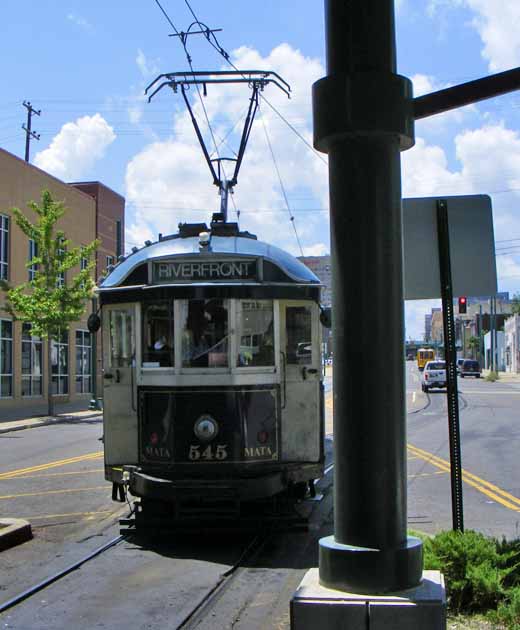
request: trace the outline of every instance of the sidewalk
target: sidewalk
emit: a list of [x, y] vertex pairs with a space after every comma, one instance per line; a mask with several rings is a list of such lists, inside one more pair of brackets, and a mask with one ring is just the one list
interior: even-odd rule
[[[520, 384], [520, 373], [516, 373], [499, 371], [498, 374], [498, 378], [496, 382], [509, 383], [516, 383]], [[490, 371], [482, 369], [482, 378], [486, 378]]]
[[0, 434], [31, 428], [45, 426], [57, 423], [80, 421], [90, 419], [102, 419], [102, 411], [96, 410], [91, 410], [87, 408], [88, 403], [84, 402], [73, 404], [67, 403], [55, 406], [56, 415], [50, 416], [45, 413], [47, 407], [46, 402], [41, 408], [34, 408], [30, 410], [21, 410], [3, 413], [0, 419]]

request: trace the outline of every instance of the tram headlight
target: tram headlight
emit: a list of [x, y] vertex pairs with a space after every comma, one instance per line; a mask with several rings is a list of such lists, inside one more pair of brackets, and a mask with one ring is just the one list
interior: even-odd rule
[[215, 438], [218, 433], [219, 428], [216, 420], [209, 415], [206, 414], [197, 419], [194, 426], [194, 432], [197, 438], [201, 440], [206, 442], [210, 441]]

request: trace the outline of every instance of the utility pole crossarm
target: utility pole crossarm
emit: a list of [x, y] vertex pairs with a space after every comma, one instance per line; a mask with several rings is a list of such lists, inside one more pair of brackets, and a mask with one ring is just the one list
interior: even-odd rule
[[415, 120], [424, 118], [500, 95], [520, 89], [520, 66], [507, 71], [451, 87], [415, 98], [413, 102]]

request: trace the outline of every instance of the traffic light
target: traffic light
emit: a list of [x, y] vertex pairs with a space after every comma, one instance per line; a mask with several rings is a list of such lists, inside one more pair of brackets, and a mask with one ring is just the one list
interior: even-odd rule
[[462, 296], [458, 298], [458, 313], [461, 314], [466, 314], [467, 312], [467, 300], [466, 296]]

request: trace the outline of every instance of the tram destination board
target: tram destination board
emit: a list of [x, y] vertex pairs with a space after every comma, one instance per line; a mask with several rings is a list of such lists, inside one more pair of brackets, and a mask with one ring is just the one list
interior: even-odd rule
[[259, 259], [243, 258], [224, 258], [219, 260], [195, 260], [191, 259], [154, 261], [152, 268], [152, 279], [154, 284], [188, 283], [195, 282], [230, 282], [259, 281]]

